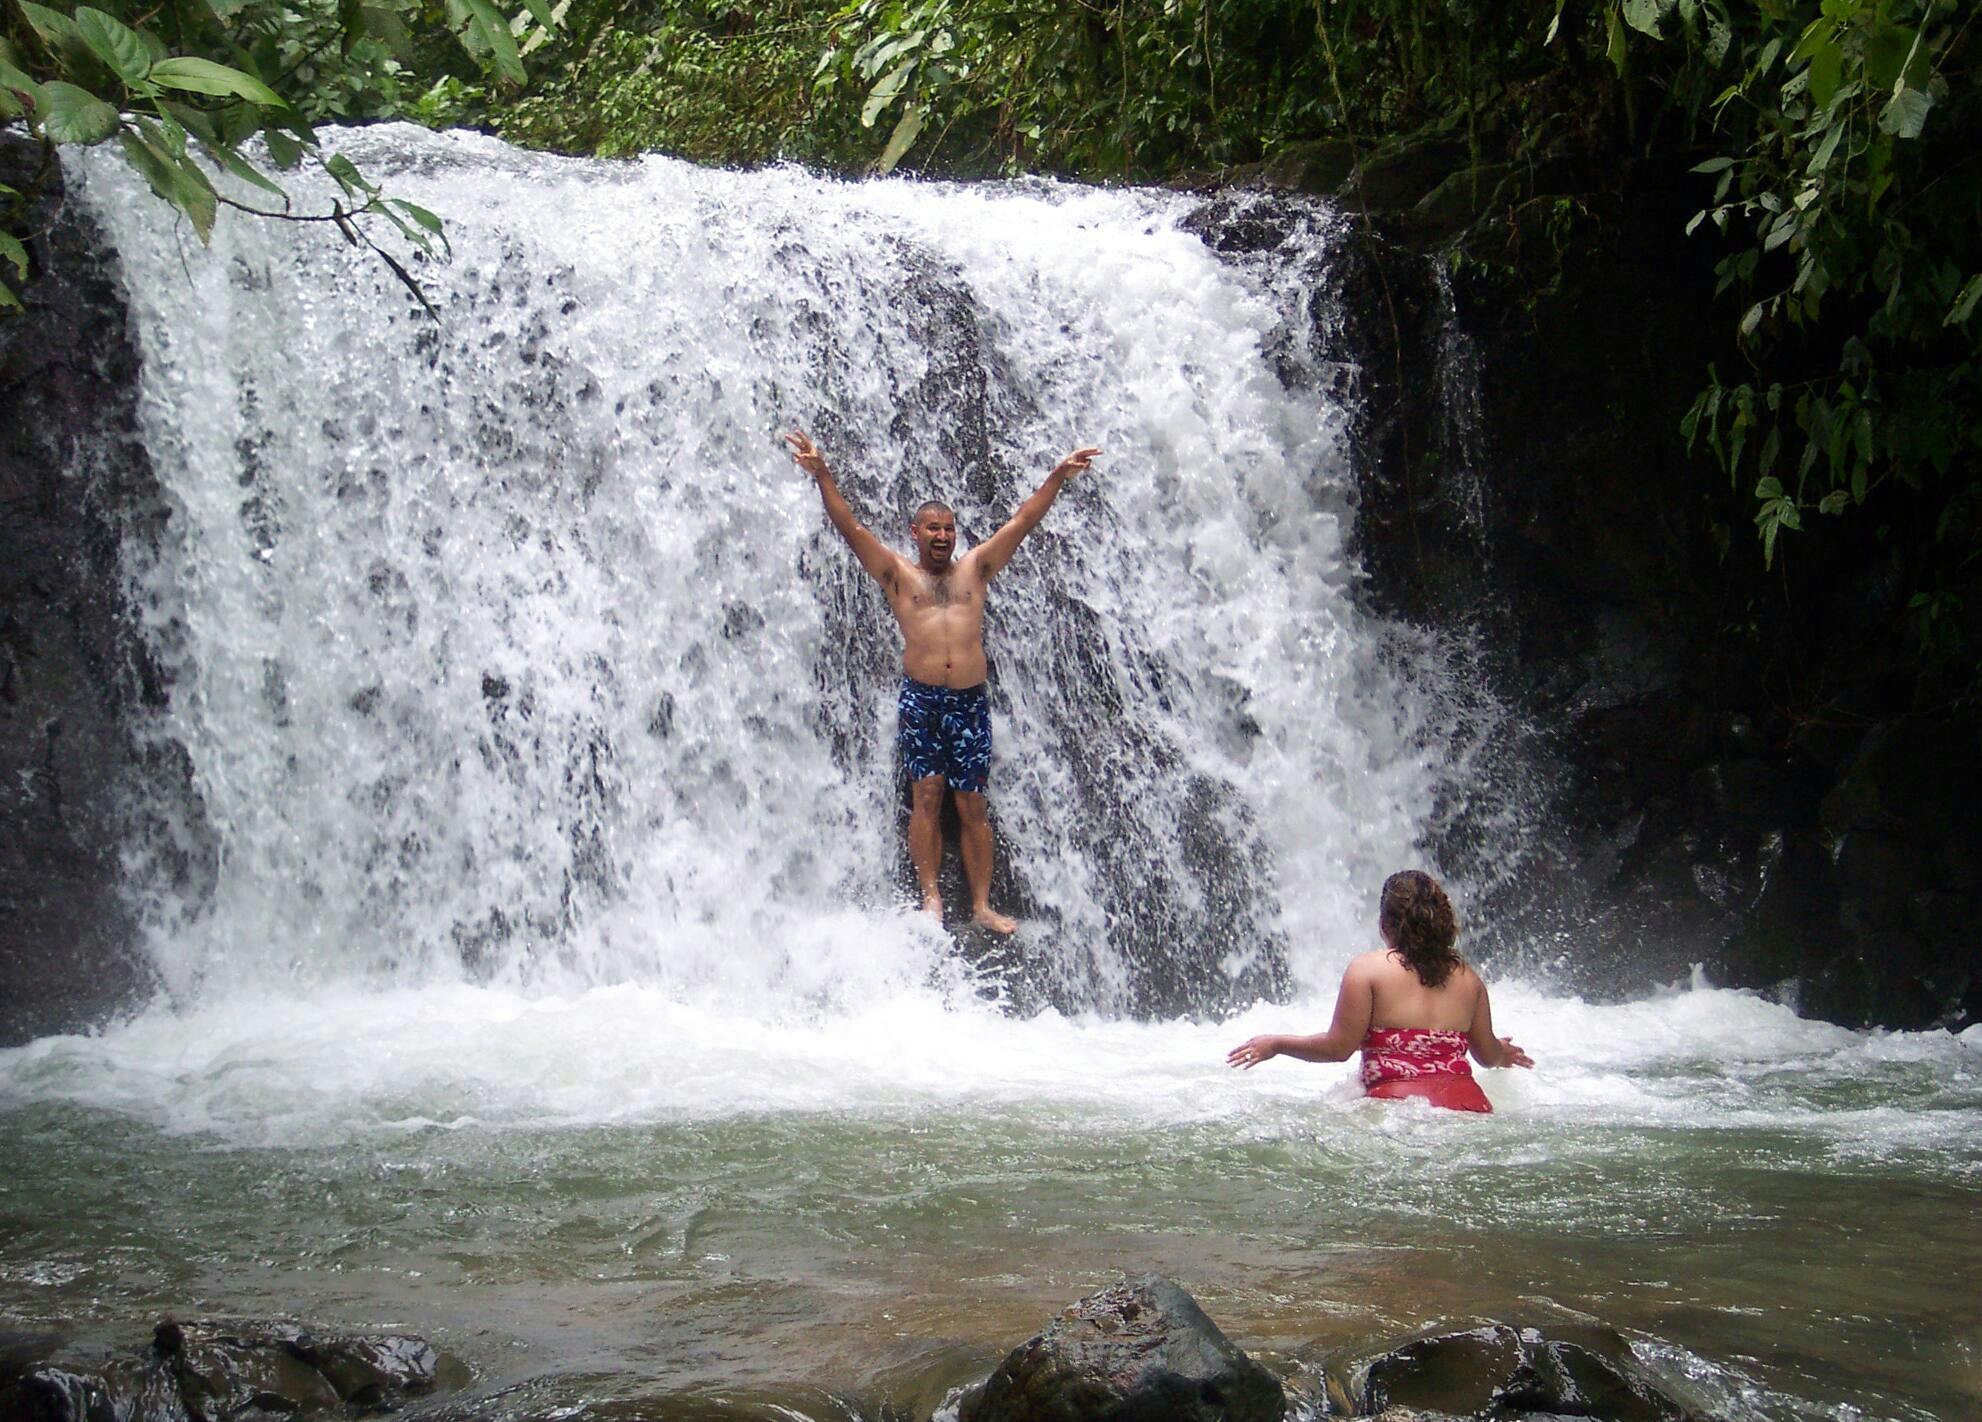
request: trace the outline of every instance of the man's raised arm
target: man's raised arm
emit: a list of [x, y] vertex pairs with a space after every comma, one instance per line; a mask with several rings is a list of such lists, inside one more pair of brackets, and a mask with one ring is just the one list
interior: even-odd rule
[[888, 583], [895, 568], [896, 555], [856, 518], [844, 497], [839, 491], [822, 454], [802, 431], [795, 430], [784, 437], [792, 449], [794, 461], [816, 481], [829, 520], [852, 549], [864, 570], [878, 581]]
[[973, 552], [987, 578], [996, 574], [1007, 564], [1021, 542], [1040, 522], [1057, 497], [1066, 480], [1074, 474], [1086, 471], [1092, 459], [1102, 452], [1099, 448], [1084, 447], [1069, 454], [1058, 463], [1040, 486], [1021, 505], [1010, 520]]

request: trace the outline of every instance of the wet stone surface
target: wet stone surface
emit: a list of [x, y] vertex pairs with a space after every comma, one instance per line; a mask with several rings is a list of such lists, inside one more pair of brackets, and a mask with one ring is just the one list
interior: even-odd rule
[[35, 1361], [54, 1353], [53, 1339], [26, 1340], [0, 1351], [0, 1418], [25, 1422], [228, 1422], [232, 1419], [279, 1416], [345, 1416], [393, 1410], [409, 1399], [467, 1384], [467, 1368], [418, 1336], [398, 1334], [347, 1335], [318, 1332], [290, 1322], [166, 1322], [159, 1324], [148, 1351], [87, 1364], [63, 1357], [59, 1362]]

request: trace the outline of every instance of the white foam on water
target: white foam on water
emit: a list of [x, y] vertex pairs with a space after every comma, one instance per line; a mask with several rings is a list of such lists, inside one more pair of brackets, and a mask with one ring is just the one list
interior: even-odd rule
[[[1333, 1004], [1260, 1005], [1225, 1023], [1010, 1016], [960, 990], [914, 989], [854, 1009], [766, 1013], [685, 1003], [662, 988], [618, 984], [562, 996], [465, 984], [389, 989], [342, 983], [306, 992], [251, 994], [178, 1009], [158, 1005], [96, 1036], [50, 1038], [0, 1053], [0, 1095], [18, 1102], [62, 1102], [123, 1112], [169, 1133], [203, 1134], [235, 1144], [295, 1145], [434, 1129], [500, 1131], [728, 1120], [774, 1113], [850, 1113], [876, 1119], [1043, 1119], [1072, 1132], [1211, 1127], [1240, 1141], [1400, 1131], [1463, 1144], [1473, 1123], [1455, 1114], [1363, 1100], [1354, 1064], [1316, 1065], [1281, 1059], [1244, 1074], [1224, 1067], [1225, 1050], [1257, 1032], [1321, 1030]], [[1982, 1053], [1948, 1033], [1858, 1033], [1806, 1020], [1751, 994], [1704, 988], [1625, 1005], [1592, 1005], [1513, 982], [1496, 992], [1497, 1025], [1536, 1057], [1537, 1069], [1478, 1073], [1496, 1108], [1494, 1150], [1506, 1149], [1508, 1129], [1539, 1141], [1560, 1130], [1787, 1131], [1863, 1156], [1924, 1148], [1973, 1162], [1982, 1156]]]

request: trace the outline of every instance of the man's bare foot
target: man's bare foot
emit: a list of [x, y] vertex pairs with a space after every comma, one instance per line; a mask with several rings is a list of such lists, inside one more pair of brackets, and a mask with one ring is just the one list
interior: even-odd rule
[[980, 906], [973, 911], [973, 922], [986, 930], [1001, 935], [1009, 935], [1015, 932], [1019, 925], [1017, 921], [986, 906]]
[[943, 923], [943, 904], [939, 894], [932, 890], [923, 895], [922, 911], [934, 918], [939, 926]]

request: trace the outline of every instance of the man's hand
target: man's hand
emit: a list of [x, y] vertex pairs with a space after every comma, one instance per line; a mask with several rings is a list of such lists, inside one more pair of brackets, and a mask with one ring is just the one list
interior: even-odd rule
[[1103, 452], [1099, 447], [1086, 447], [1076, 450], [1065, 457], [1052, 469], [1052, 475], [1068, 477], [1088, 470], [1091, 460]]
[[784, 437], [786, 443], [791, 447], [794, 460], [807, 474], [816, 479], [829, 477], [830, 473], [823, 455], [803, 431], [795, 429]]

